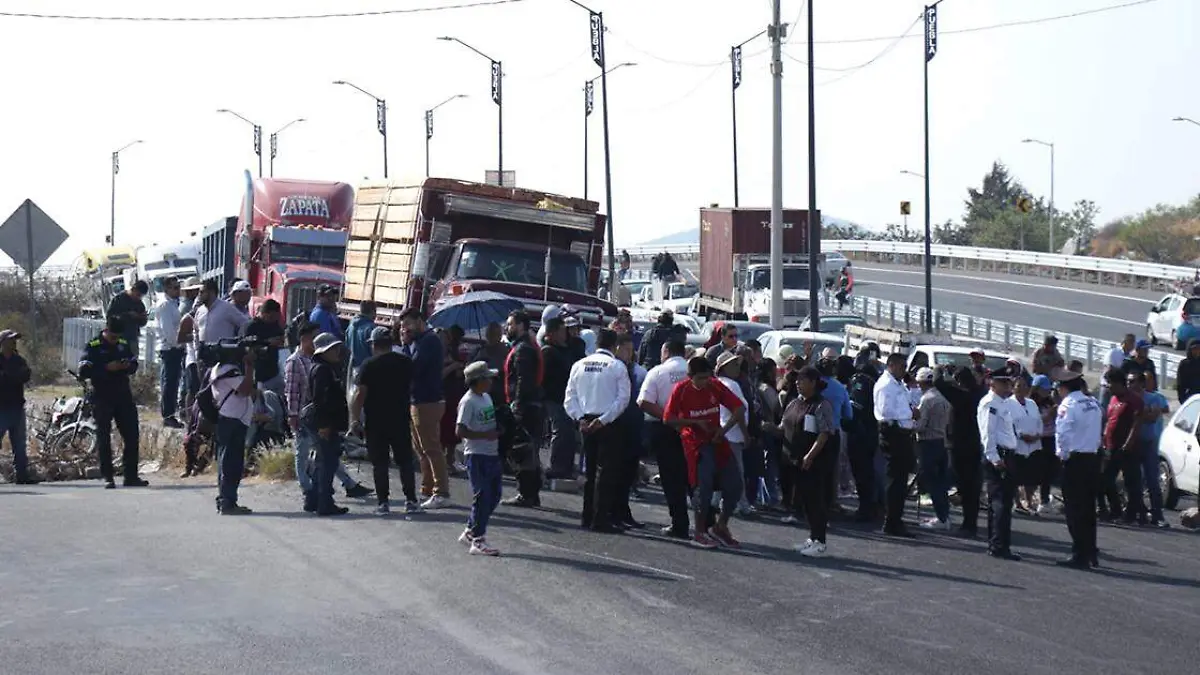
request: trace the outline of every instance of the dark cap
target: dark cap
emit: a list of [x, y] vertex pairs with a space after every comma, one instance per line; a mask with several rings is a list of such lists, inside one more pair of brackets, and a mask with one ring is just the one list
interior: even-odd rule
[[371, 332], [366, 342], [373, 344], [376, 343], [389, 343], [393, 342], [393, 338], [391, 330], [389, 328], [382, 326], [376, 326]]
[[1008, 366], [1005, 367], [994, 369], [987, 374], [992, 380], [1010, 380], [1016, 377], [1020, 373]]
[[338, 290], [336, 287], [328, 284], [326, 284], [319, 287], [319, 295], [325, 296], [331, 294], [336, 294]]

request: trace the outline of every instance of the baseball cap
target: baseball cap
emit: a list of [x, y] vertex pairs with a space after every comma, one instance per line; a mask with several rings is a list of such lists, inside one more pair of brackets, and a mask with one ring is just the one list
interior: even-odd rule
[[790, 345], [784, 344], [778, 350], [777, 354], [780, 365], [789, 358], [795, 355], [795, 349]]
[[0, 332], [0, 342], [11, 339], [20, 339], [23, 335], [17, 331], [10, 329], [6, 329]]
[[998, 380], [1004, 380], [1013, 379], [1016, 375], [1011, 367], [1004, 367], [991, 370], [988, 374], [990, 378]]
[[1032, 379], [1031, 386], [1035, 389], [1042, 389], [1047, 390], [1052, 389], [1052, 381], [1050, 377], [1043, 374], [1039, 374]]
[[336, 294], [337, 292], [337, 288], [329, 284], [321, 285], [318, 291], [319, 295], [325, 296], [323, 295]]
[[1149, 349], [1151, 346], [1150, 342], [1144, 339], [1140, 339], [1135, 344], [1135, 349], [1139, 350], [1144, 349]]
[[917, 372], [914, 379], [918, 382], [934, 382], [934, 371], [928, 367], [922, 367]]
[[242, 292], [250, 292], [253, 290], [248, 282], [244, 280], [240, 280], [233, 284], [230, 293]]
[[494, 378], [498, 376], [499, 371], [489, 367], [488, 363], [484, 361], [475, 361], [464, 368], [463, 372], [465, 381], [469, 384], [484, 378]]
[[563, 310], [557, 305], [549, 304], [543, 310], [541, 316], [541, 322], [544, 323], [554, 318], [560, 318], [563, 314]]
[[390, 343], [394, 340], [390, 329], [383, 326], [376, 326], [371, 332], [367, 340], [368, 343]]
[[314, 340], [314, 354], [321, 354], [335, 347], [340, 347], [343, 343], [336, 336], [330, 333], [320, 333]]

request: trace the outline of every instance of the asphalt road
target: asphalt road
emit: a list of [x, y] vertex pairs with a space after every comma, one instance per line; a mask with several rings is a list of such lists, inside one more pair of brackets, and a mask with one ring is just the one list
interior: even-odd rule
[[[982, 542], [926, 533], [915, 542], [886, 540], [868, 529], [836, 522], [829, 535], [831, 558], [804, 560], [790, 548], [807, 533], [767, 520], [736, 523], [744, 552], [709, 552], [645, 535], [612, 537], [581, 532], [575, 526], [579, 497], [552, 493], [541, 511], [500, 510], [489, 539], [505, 553], [499, 559], [472, 558], [456, 540], [466, 514], [462, 507], [416, 517], [377, 519], [359, 502], [343, 520], [318, 519], [301, 514], [293, 485], [257, 485], [244, 488], [242, 502], [256, 509], [254, 516], [227, 519], [214, 515], [212, 483], [174, 483], [157, 478], [152, 489], [104, 491], [98, 481], [0, 489], [0, 672], [25, 674], [92, 673], [597, 673], [919, 674], [960, 672], [1069, 675], [1193, 672], [1199, 651], [1193, 631], [1200, 622], [1200, 582], [1195, 533], [1105, 527], [1100, 534], [1104, 568], [1088, 573], [1052, 566], [1068, 549], [1061, 519], [1017, 518], [1013, 545], [1026, 559], [1015, 564], [988, 558]], [[662, 506], [637, 504], [638, 517], [659, 525], [667, 520]], [[454, 484], [459, 505], [467, 488]]]

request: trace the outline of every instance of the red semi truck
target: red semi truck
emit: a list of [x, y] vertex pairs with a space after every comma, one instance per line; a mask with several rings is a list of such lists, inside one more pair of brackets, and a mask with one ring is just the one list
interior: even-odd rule
[[233, 279], [246, 279], [253, 289], [252, 311], [267, 298], [272, 298], [281, 304], [284, 317], [290, 317], [297, 312], [310, 310], [315, 304], [319, 287], [323, 285], [341, 286], [348, 227], [353, 210], [355, 192], [347, 183], [270, 178], [252, 178], [247, 171], [244, 201], [239, 216], [219, 221], [205, 230], [202, 246], [203, 277], [220, 279], [222, 292], [227, 292]]
[[[696, 304], [700, 315], [709, 318], [725, 318], [766, 323], [770, 321], [770, 208], [722, 208], [714, 206], [700, 209], [700, 291]], [[809, 313], [808, 210], [783, 209], [783, 325], [774, 328], [797, 327]], [[822, 268], [820, 278], [826, 278]]]
[[444, 178], [429, 178], [417, 183], [387, 182], [359, 186], [345, 259], [345, 284], [339, 309], [343, 316], [353, 315], [362, 300], [376, 300], [380, 317], [396, 317], [405, 306], [420, 306], [432, 314], [446, 298], [471, 291], [491, 290], [522, 299], [535, 322], [547, 304], [571, 304], [580, 308], [583, 321], [594, 326], [616, 315], [616, 306], [597, 297], [606, 220], [595, 202], [518, 188], [508, 188]]

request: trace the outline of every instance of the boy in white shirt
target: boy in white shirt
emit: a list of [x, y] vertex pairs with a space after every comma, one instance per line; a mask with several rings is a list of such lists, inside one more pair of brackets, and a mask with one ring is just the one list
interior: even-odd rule
[[[724, 352], [718, 357], [715, 369], [715, 373], [720, 381], [741, 401], [743, 411], [749, 410], [748, 403], [737, 380], [744, 359], [731, 352]], [[729, 444], [744, 484], [745, 476], [745, 460], [744, 455], [746, 440], [742, 427], [749, 422], [743, 418], [743, 424], [734, 426], [725, 436]], [[737, 506], [738, 515], [745, 516], [750, 512], [748, 500], [744, 493]], [[731, 416], [731, 411], [723, 406], [719, 409], [721, 425], [727, 424]], [[714, 506], [718, 504], [719, 495], [714, 492]]]
[[459, 538], [460, 542], [470, 544], [469, 553], [473, 555], [497, 556], [500, 552], [488, 544], [485, 537], [489, 518], [500, 501], [502, 486], [502, 465], [499, 456], [499, 432], [494, 404], [489, 392], [498, 371], [491, 369], [485, 361], [476, 361], [465, 368], [463, 373], [468, 389], [458, 404], [456, 423], [457, 435], [463, 440], [467, 471], [473, 495], [472, 509], [465, 530]]

